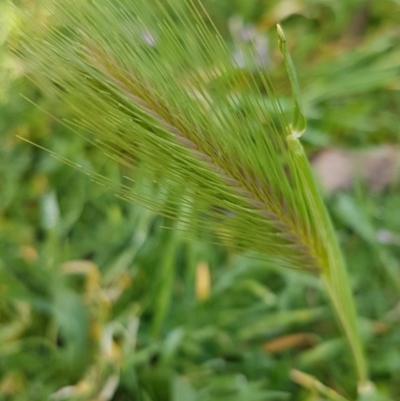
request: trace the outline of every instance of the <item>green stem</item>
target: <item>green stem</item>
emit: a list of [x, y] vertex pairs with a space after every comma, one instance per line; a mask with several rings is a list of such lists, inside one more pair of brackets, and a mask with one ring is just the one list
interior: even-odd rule
[[350, 347], [357, 372], [359, 386], [364, 386], [368, 381], [368, 371], [361, 339], [357, 326], [356, 319], [356, 312], [349, 282], [341, 256], [338, 255], [339, 260], [336, 262], [336, 266], [330, 268], [335, 270], [335, 275], [343, 277], [341, 278], [340, 289], [335, 281], [338, 281], [330, 275], [325, 274], [322, 276], [325, 287], [329, 295], [330, 299], [335, 311], [336, 316], [344, 332]]
[[368, 382], [367, 364], [365, 358], [361, 338], [357, 326], [357, 317], [356, 310], [349, 279], [342, 254], [338, 243], [336, 234], [331, 220], [319, 191], [305, 153], [298, 139], [288, 136], [288, 143], [291, 150], [298, 159], [302, 166], [300, 170], [302, 174], [301, 180], [304, 185], [308, 185], [309, 196], [313, 203], [313, 209], [319, 223], [319, 233], [322, 237], [321, 239], [324, 246], [317, 257], [322, 270], [321, 276], [336, 314], [337, 319], [340, 323], [351, 349], [358, 377], [359, 387], [365, 386]]
[[314, 204], [314, 212], [319, 223], [319, 233], [324, 236], [323, 241], [324, 249], [318, 257], [322, 272], [322, 278], [339, 322], [343, 329], [351, 350], [358, 376], [359, 388], [366, 386], [368, 382], [367, 366], [364, 354], [362, 343], [357, 326], [357, 316], [348, 276], [345, 265], [333, 226], [315, 181], [305, 153], [298, 139], [306, 129], [306, 120], [303, 112], [299, 87], [294, 65], [287, 47], [286, 39], [281, 26], [277, 25], [279, 47], [284, 59], [291, 86], [294, 106], [293, 118], [289, 128], [291, 133], [287, 138], [288, 144], [292, 153], [302, 165], [301, 172], [301, 181], [303, 186], [307, 186], [310, 198], [310, 204]]

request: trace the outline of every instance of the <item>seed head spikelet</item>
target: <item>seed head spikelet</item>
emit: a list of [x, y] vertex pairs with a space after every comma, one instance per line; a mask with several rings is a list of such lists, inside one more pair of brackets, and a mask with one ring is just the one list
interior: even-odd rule
[[[366, 372], [355, 325], [355, 313], [345, 271], [332, 227], [297, 135], [293, 136], [293, 129], [299, 132], [306, 127], [299, 100], [299, 92], [292, 62], [287, 65], [294, 93], [295, 114], [291, 125], [274, 96], [265, 71], [250, 74], [236, 64], [228, 48], [210, 21], [199, 3], [187, 1], [162, 2], [157, 0], [113, 1], [43, 0], [37, 16], [25, 23], [21, 38], [15, 46], [15, 52], [26, 66], [27, 72], [47, 93], [65, 103], [76, 117], [66, 122], [70, 127], [81, 132], [112, 158], [133, 168], [135, 179], [142, 177], [158, 188], [158, 197], [153, 192], [132, 194], [129, 186], [115, 188], [120, 195], [140, 203], [155, 211], [183, 221], [192, 227], [211, 226], [225, 243], [235, 248], [251, 250], [279, 262], [282, 266], [321, 274], [350, 343], [356, 360], [361, 381], [365, 380]], [[111, 186], [102, 176], [95, 179]], [[172, 192], [180, 194], [171, 198], [167, 194]], [[176, 207], [180, 202], [190, 207]], [[283, 53], [287, 62], [289, 53]]]

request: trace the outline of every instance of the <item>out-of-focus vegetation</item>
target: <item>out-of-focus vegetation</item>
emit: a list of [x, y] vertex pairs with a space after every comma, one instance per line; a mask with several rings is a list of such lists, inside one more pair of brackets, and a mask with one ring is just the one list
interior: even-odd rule
[[[295, 272], [278, 270], [253, 258], [233, 252], [194, 232], [182, 234], [176, 224], [115, 197], [112, 190], [101, 186], [48, 153], [21, 140], [25, 138], [69, 160], [103, 174], [116, 183], [121, 181], [125, 169], [108, 161], [103, 154], [62, 126], [63, 110], [32, 85], [4, 46], [0, 51], [0, 400], [222, 400], [351, 400], [354, 380], [348, 349], [336, 325], [318, 278]], [[333, 2], [323, 1], [204, 1], [216, 24], [230, 44], [234, 60], [246, 67], [245, 48], [253, 47], [261, 67], [269, 68], [275, 89], [289, 100], [290, 88], [277, 46], [274, 25], [283, 24], [299, 77], [308, 125], [303, 141], [311, 157], [323, 149], [333, 147], [360, 149], [387, 145], [394, 149], [400, 136], [400, 80], [400, 4], [395, 1], [370, 2], [364, 1]], [[349, 267], [372, 379], [385, 400], [400, 399], [400, 194], [398, 176], [394, 172], [390, 184], [373, 192], [364, 180], [354, 180], [351, 190], [331, 192], [327, 199]], [[18, 31], [18, 22], [8, 2], [0, 5], [0, 40], [4, 45], [10, 30]], [[309, 377], [299, 372], [306, 372], [328, 386], [314, 385]], [[386, 174], [387, 169], [375, 170], [375, 180]], [[29, 8], [29, 1], [17, 5]], [[140, 183], [131, 191], [141, 191]]]

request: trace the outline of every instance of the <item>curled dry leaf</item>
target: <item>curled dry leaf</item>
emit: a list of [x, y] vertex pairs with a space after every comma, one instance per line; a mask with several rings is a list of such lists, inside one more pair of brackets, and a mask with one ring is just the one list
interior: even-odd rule
[[207, 263], [203, 262], [199, 262], [196, 267], [196, 298], [200, 301], [207, 299], [209, 297], [211, 288], [211, 277], [209, 267]]
[[270, 353], [276, 353], [290, 349], [295, 348], [303, 348], [312, 346], [319, 342], [319, 337], [312, 333], [297, 333], [289, 335], [282, 336], [265, 343], [263, 346], [263, 351]]

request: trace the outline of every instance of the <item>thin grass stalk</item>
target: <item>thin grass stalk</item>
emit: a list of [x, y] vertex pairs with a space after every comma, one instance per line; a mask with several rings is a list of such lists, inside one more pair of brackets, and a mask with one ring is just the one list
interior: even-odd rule
[[[36, 13], [25, 20], [19, 40], [14, 43], [14, 51], [25, 66], [30, 77], [53, 98], [61, 100], [72, 112], [75, 118], [65, 123], [71, 128], [86, 133], [90, 141], [115, 160], [134, 169], [134, 179], [148, 181], [149, 191], [133, 195], [129, 185], [116, 187], [104, 177], [91, 173], [95, 180], [114, 189], [120, 196], [143, 205], [153, 211], [184, 222], [191, 231], [211, 225], [224, 243], [233, 248], [251, 250], [271, 261], [279, 260], [281, 266], [310, 272], [320, 275], [351, 349], [360, 386], [364, 387], [368, 381], [366, 364], [357, 327], [355, 307], [347, 274], [335, 233], [299, 139], [305, 127], [293, 65], [287, 51], [283, 34], [279, 32], [281, 49], [287, 63], [290, 81], [294, 90], [295, 110], [293, 123], [289, 124], [264, 72], [258, 67], [256, 77], [237, 67], [227, 47], [206, 16], [200, 3], [187, 1], [161, 2], [156, 0], [114, 1], [42, 0]], [[176, 188], [184, 188], [182, 196], [171, 204], [169, 193], [176, 199]], [[154, 185], [160, 190], [154, 198]]]
[[[314, 198], [316, 202], [321, 203], [319, 210], [324, 211], [320, 216], [321, 220], [321, 225], [325, 227], [327, 250], [326, 261], [321, 261], [321, 265], [325, 267], [322, 271], [321, 275], [324, 285], [334, 309], [337, 318], [343, 330], [349, 345], [357, 372], [358, 380], [358, 385], [361, 389], [369, 386], [367, 362], [366, 361], [364, 351], [357, 324], [357, 315], [354, 300], [346, 267], [333, 225], [329, 216], [323, 204], [321, 196], [316, 195], [318, 191], [316, 185], [309, 189], [316, 192]], [[299, 156], [304, 159], [304, 167], [301, 172], [309, 176], [304, 180], [310, 182], [314, 180], [307, 160], [303, 150], [300, 144], [296, 142], [295, 146], [298, 148]]]

